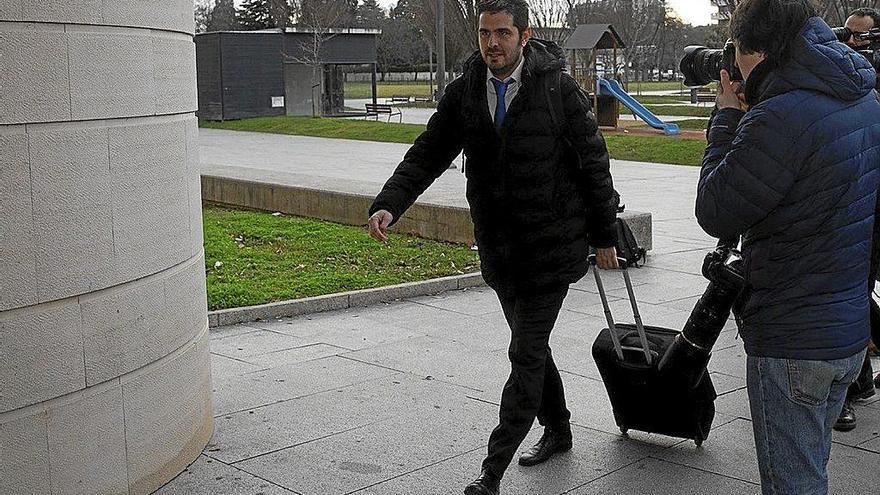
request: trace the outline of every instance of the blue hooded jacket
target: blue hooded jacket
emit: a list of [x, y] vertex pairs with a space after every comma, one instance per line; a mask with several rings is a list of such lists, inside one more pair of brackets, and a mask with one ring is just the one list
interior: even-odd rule
[[754, 70], [746, 84], [746, 96], [751, 106], [746, 114], [736, 109], [720, 109], [711, 124], [698, 189], [695, 212], [700, 226], [712, 236], [727, 239], [742, 236], [747, 286], [734, 307], [747, 353], [754, 356], [816, 360], [840, 359], [853, 355], [865, 348], [869, 337], [869, 294], [867, 282], [875, 202], [880, 176], [880, 109], [874, 90], [876, 75], [869, 61], [838, 41], [825, 22], [816, 17], [810, 19], [791, 48], [789, 61], [775, 68], [765, 61]]

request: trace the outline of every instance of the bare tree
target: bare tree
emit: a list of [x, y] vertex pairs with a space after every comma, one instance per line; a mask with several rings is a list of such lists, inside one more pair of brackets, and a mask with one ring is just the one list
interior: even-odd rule
[[355, 13], [351, 3], [347, 1], [329, 0], [303, 0], [299, 6], [297, 27], [305, 28], [309, 34], [309, 40], [300, 44], [300, 51], [299, 55], [287, 56], [292, 60], [311, 68], [312, 117], [317, 117], [323, 114], [322, 105], [323, 100], [321, 91], [323, 75], [323, 48], [325, 43], [336, 36], [335, 29], [342, 24], [353, 25]]
[[530, 0], [531, 22], [536, 36], [545, 39], [556, 42], [561, 44], [568, 36], [574, 27], [572, 13], [575, 4], [575, 0]]

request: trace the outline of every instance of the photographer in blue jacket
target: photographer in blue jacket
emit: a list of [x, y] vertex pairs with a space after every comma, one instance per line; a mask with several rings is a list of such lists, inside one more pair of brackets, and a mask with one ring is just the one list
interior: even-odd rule
[[717, 238], [741, 238], [747, 286], [733, 307], [747, 352], [747, 383], [763, 494], [827, 494], [827, 464], [830, 453], [832, 428], [840, 413], [848, 386], [860, 371], [869, 337], [869, 295], [867, 283], [875, 202], [880, 178], [880, 105], [874, 92], [876, 75], [869, 61], [838, 40], [808, 0], [741, 0], [733, 14], [730, 29], [743, 82], [731, 82], [728, 72], [722, 72], [716, 115], [711, 124], [698, 187], [695, 214], [704, 231]]

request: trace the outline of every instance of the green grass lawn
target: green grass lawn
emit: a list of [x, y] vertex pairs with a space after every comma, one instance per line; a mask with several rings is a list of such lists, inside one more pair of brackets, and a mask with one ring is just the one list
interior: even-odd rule
[[[430, 86], [427, 81], [414, 81], [412, 82], [377, 82], [377, 88], [378, 98], [389, 98], [393, 96], [430, 96]], [[370, 98], [372, 95], [372, 87], [370, 82], [347, 82], [345, 85], [345, 94], [346, 98]]]
[[709, 106], [689, 106], [683, 105], [679, 106], [675, 105], [666, 106], [646, 105], [646, 108], [656, 115], [675, 116], [702, 117], [708, 118], [711, 114], [713, 107]]
[[334, 118], [292, 117], [281, 116], [279, 117], [264, 117], [220, 122], [212, 121], [206, 121], [199, 124], [203, 127], [258, 132], [360, 140], [399, 143], [412, 143], [419, 134], [426, 128], [422, 125], [380, 122], [351, 118], [344, 119]]
[[[299, 117], [265, 117], [221, 122], [202, 122], [203, 127], [259, 132], [389, 142], [411, 144], [424, 129], [422, 125], [378, 122], [349, 119]], [[613, 158], [624, 160], [690, 165], [700, 165], [705, 144], [701, 141], [657, 136], [628, 136], [608, 135], [607, 139], [609, 152]]]
[[430, 241], [412, 236], [390, 233], [388, 244], [382, 244], [369, 237], [365, 229], [298, 217], [277, 216], [264, 212], [240, 210], [208, 204], [203, 209], [205, 240], [205, 260], [209, 309], [214, 310], [377, 287], [479, 271], [478, 255], [466, 246]]
[[[708, 124], [708, 119], [690, 119], [686, 120], [674, 122], [682, 129], [687, 130], [705, 130]], [[651, 127], [644, 123], [637, 126], [634, 126], [634, 128], [649, 128]]]
[[664, 104], [689, 103], [689, 97], [685, 96], [672, 96], [632, 95], [635, 99], [644, 105]]

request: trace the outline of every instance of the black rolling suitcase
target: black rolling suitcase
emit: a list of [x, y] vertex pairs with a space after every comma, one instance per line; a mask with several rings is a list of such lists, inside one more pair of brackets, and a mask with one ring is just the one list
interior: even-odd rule
[[714, 418], [715, 410], [714, 401], [717, 395], [709, 373], [705, 373], [696, 387], [692, 388], [682, 379], [661, 374], [657, 368], [660, 359], [679, 332], [674, 330], [659, 327], [643, 326], [627, 269], [621, 261], [622, 270], [636, 324], [614, 324], [598, 268], [592, 267], [609, 327], [602, 330], [593, 345], [592, 353], [605, 385], [612, 406], [616, 424], [624, 434], [630, 429], [694, 440], [698, 447], [707, 438]]

